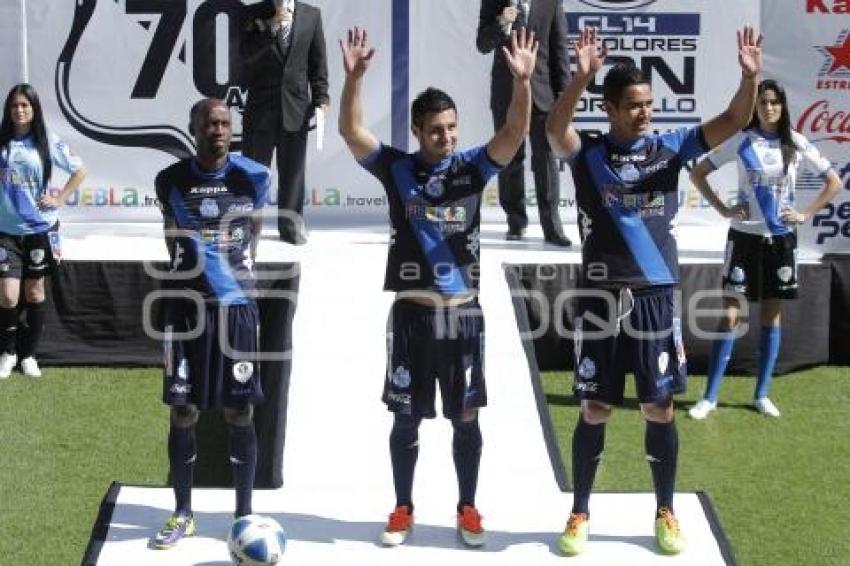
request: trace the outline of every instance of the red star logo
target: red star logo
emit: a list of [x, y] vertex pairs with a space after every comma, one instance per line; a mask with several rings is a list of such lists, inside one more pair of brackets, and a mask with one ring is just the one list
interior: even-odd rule
[[832, 46], [823, 46], [822, 49], [833, 59], [827, 73], [832, 73], [842, 67], [850, 70], [850, 33], [847, 33], [844, 38], [843, 44]]

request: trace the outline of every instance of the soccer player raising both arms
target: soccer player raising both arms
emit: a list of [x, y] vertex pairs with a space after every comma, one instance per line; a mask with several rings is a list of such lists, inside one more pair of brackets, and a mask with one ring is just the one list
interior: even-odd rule
[[383, 399], [395, 416], [389, 442], [397, 504], [380, 539], [388, 547], [403, 543], [413, 524], [412, 484], [418, 452], [418, 429], [422, 419], [435, 417], [436, 381], [440, 384], [443, 413], [453, 425], [453, 454], [459, 488], [457, 509], [458, 531], [467, 546], [483, 545], [485, 535], [475, 503], [482, 439], [476, 412], [487, 403], [483, 368], [484, 324], [478, 300], [480, 204], [482, 192], [489, 179], [511, 161], [528, 132], [531, 108], [530, 78], [535, 65], [537, 46], [534, 36], [523, 29], [513, 35], [504, 53], [513, 78], [513, 93], [505, 124], [487, 144], [457, 152], [458, 120], [455, 104], [447, 94], [432, 87], [419, 94], [411, 106], [411, 129], [419, 144], [419, 151], [411, 154], [380, 143], [364, 124], [361, 96], [363, 77], [375, 52], [368, 46], [366, 30], [350, 29], [346, 43], [341, 44], [346, 76], [341, 99], [339, 130], [355, 159], [381, 182], [388, 196], [391, 232], [384, 289], [397, 293], [390, 315], [391, 329], [387, 338], [388, 360]]
[[569, 160], [576, 189], [582, 247], [582, 287], [585, 292], [578, 304], [575, 334], [575, 371], [574, 392], [581, 401], [580, 414], [573, 438], [572, 454], [574, 489], [573, 508], [558, 545], [565, 554], [574, 555], [583, 551], [588, 537], [589, 498], [598, 464], [603, 452], [605, 426], [614, 405], [622, 404], [626, 371], [634, 372], [638, 397], [646, 423], [645, 448], [654, 483], [657, 502], [655, 534], [662, 553], [679, 553], [685, 546], [673, 508], [678, 447], [672, 396], [686, 389], [686, 362], [681, 337], [681, 324], [672, 293], [679, 280], [677, 247], [670, 230], [678, 209], [678, 179], [681, 168], [746, 126], [752, 113], [761, 65], [761, 36], [748, 26], [737, 32], [741, 82], [726, 110], [702, 125], [656, 134], [651, 129], [653, 102], [649, 80], [632, 64], [616, 64], [607, 72], [603, 84], [603, 97], [610, 128], [608, 134], [597, 136], [575, 130], [573, 119], [578, 101], [604, 63], [606, 50], [598, 46], [596, 29], [583, 29], [574, 45], [576, 68], [574, 76], [547, 119], [547, 135], [555, 153]]
[[166, 549], [196, 532], [191, 499], [196, 448], [195, 427], [201, 410], [222, 410], [229, 434], [229, 451], [236, 493], [235, 518], [250, 514], [258, 446], [253, 421], [253, 406], [263, 400], [256, 354], [258, 348], [259, 318], [252, 267], [261, 230], [261, 210], [266, 201], [271, 178], [267, 167], [229, 151], [232, 133], [230, 109], [220, 100], [204, 99], [192, 106], [189, 132], [196, 138], [197, 156], [176, 162], [156, 175], [155, 188], [164, 219], [165, 237], [172, 264], [163, 285], [173, 293], [166, 299], [163, 401], [171, 406], [168, 454], [176, 502], [174, 513], [151, 542], [154, 548]]

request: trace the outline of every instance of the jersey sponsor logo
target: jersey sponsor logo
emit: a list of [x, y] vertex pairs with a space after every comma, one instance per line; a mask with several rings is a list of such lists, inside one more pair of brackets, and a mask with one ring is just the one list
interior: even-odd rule
[[214, 199], [210, 198], [204, 198], [199, 208], [199, 211], [202, 217], [208, 218], [212, 218], [220, 216], [220, 211], [219, 207], [217, 203]]
[[[202, 97], [222, 99], [233, 110], [237, 120], [244, 107], [245, 92], [242, 86], [238, 45], [241, 25], [241, 2], [216, 0], [128, 0], [122, 2], [105, 0], [79, 0], [74, 3], [74, 13], [69, 33], [56, 65], [55, 81], [60, 109], [70, 124], [85, 136], [108, 145], [153, 148], [180, 158], [189, 157], [194, 151], [194, 141], [188, 130], [186, 117], [193, 102]], [[114, 50], [104, 49], [102, 42], [91, 40], [101, 34], [115, 34], [125, 39], [125, 47], [117, 56]], [[112, 93], [109, 105], [87, 105], [82, 102], [102, 92]], [[238, 151], [241, 144], [241, 124], [236, 120], [232, 150]], [[156, 103], [167, 98], [170, 104]], [[187, 94], [186, 85], [194, 85]], [[75, 78], [76, 72], [86, 80]], [[182, 90], [183, 96], [173, 95]]]
[[451, 186], [454, 187], [460, 186], [471, 185], [472, 181], [472, 175], [464, 175], [456, 178], [451, 181]]
[[233, 364], [232, 373], [235, 380], [240, 383], [247, 383], [249, 379], [253, 376], [254, 370], [254, 363], [247, 361], [241, 361]]
[[411, 393], [406, 393], [388, 392], [387, 397], [388, 401], [404, 405], [411, 405]]
[[176, 383], [172, 384], [169, 390], [172, 394], [177, 395], [188, 395], [191, 391], [191, 385], [187, 383]]
[[411, 382], [411, 375], [409, 370], [403, 366], [398, 366], [393, 373], [391, 378], [392, 382], [395, 386], [400, 388], [405, 389], [409, 387]]
[[598, 390], [598, 384], [594, 382], [576, 382], [574, 385], [574, 389], [578, 392], [592, 393], [596, 393]]

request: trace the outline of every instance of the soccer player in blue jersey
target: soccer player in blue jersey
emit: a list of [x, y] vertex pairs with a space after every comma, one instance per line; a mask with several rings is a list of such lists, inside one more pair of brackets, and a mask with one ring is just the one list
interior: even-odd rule
[[[45, 277], [54, 272], [61, 258], [58, 210], [87, 175], [82, 160], [57, 136], [46, 128], [40, 100], [34, 88], [27, 84], [17, 84], [7, 95], [0, 124], [0, 247], [0, 379], [7, 378], [18, 362], [23, 373], [31, 377], [42, 376], [34, 355], [42, 333], [45, 314]], [[59, 194], [50, 194], [48, 185], [55, 165], [70, 175]], [[26, 327], [20, 331], [18, 324], [22, 279]]]
[[193, 535], [196, 528], [191, 503], [194, 464], [196, 457], [195, 425], [201, 410], [222, 409], [229, 433], [229, 450], [236, 493], [236, 518], [250, 514], [257, 453], [256, 435], [252, 419], [254, 405], [263, 400], [256, 353], [258, 347], [259, 317], [255, 296], [255, 279], [252, 271], [261, 229], [261, 210], [267, 199], [271, 175], [265, 166], [229, 151], [231, 140], [231, 115], [227, 106], [220, 100], [204, 99], [192, 106], [189, 128], [197, 143], [197, 156], [181, 160], [158, 173], [154, 184], [164, 219], [165, 237], [170, 257], [170, 268], [163, 285], [167, 291], [165, 312], [164, 375], [163, 401], [171, 406], [168, 451], [176, 503], [174, 513], [151, 542], [154, 548], [170, 548], [184, 537]]
[[[748, 127], [722, 144], [692, 169], [690, 178], [707, 201], [725, 218], [731, 218], [723, 272], [723, 289], [743, 294], [748, 300], [761, 301], [760, 361], [753, 405], [763, 415], [779, 418], [780, 412], [768, 396], [773, 370], [779, 351], [781, 332], [781, 299], [796, 299], [798, 290], [796, 256], [797, 240], [795, 226], [805, 222], [837, 195], [841, 185], [840, 177], [831, 165], [805, 137], [792, 129], [785, 90], [775, 81], [767, 79], [759, 85], [756, 108]], [[724, 296], [724, 315], [719, 328], [724, 335], [713, 343], [705, 397], [688, 411], [693, 419], [703, 419], [716, 408], [720, 385], [733, 348], [740, 307], [737, 296]], [[739, 185], [737, 205], [727, 206], [713, 191], [706, 178], [714, 170], [731, 161], [737, 161]], [[824, 183], [821, 191], [801, 213], [794, 208], [794, 191], [798, 170], [801, 166], [822, 178]]]
[[465, 544], [478, 547], [486, 541], [475, 499], [482, 440], [476, 411], [487, 403], [483, 369], [484, 324], [477, 298], [479, 267], [479, 233], [481, 194], [488, 180], [510, 162], [528, 132], [531, 108], [530, 78], [536, 59], [537, 45], [533, 35], [522, 29], [503, 52], [514, 77], [512, 99], [505, 124], [487, 144], [458, 152], [458, 120], [455, 104], [446, 93], [431, 87], [416, 97], [411, 106], [412, 130], [420, 149], [412, 154], [380, 143], [364, 124], [361, 96], [362, 79], [375, 52], [367, 44], [366, 30], [350, 29], [346, 43], [341, 42], [346, 75], [339, 118], [339, 130], [356, 160], [382, 183], [389, 201], [391, 233], [384, 289], [396, 292], [387, 339], [388, 360], [383, 399], [395, 417], [389, 440], [397, 504], [381, 537], [382, 544], [393, 546], [403, 543], [413, 525], [412, 483], [418, 452], [418, 429], [422, 419], [435, 417], [436, 381], [440, 384], [443, 414], [453, 425], [453, 454], [459, 487], [458, 530]]
[[634, 372], [640, 406], [646, 421], [645, 447], [652, 474], [657, 502], [655, 529], [658, 544], [664, 553], [679, 553], [685, 544], [672, 508], [678, 450], [672, 396], [686, 389], [686, 369], [679, 317], [672, 293], [678, 282], [678, 260], [675, 240], [671, 232], [678, 208], [678, 177], [683, 165], [724, 141], [748, 123], [754, 103], [761, 62], [761, 38], [749, 26], [738, 32], [738, 57], [742, 73], [739, 87], [726, 110], [702, 125], [658, 134], [651, 130], [653, 100], [649, 82], [634, 65], [617, 64], [608, 71], [603, 82], [604, 105], [610, 126], [608, 134], [597, 136], [575, 130], [573, 119], [580, 96], [603, 65], [606, 51], [598, 47], [596, 29], [583, 29], [574, 45], [576, 70], [572, 81], [561, 95], [547, 121], [547, 135], [557, 154], [569, 159], [575, 184], [582, 244], [582, 289], [575, 329], [575, 371], [574, 392], [581, 401], [581, 411], [572, 440], [574, 499], [572, 511], [558, 545], [566, 555], [578, 554], [584, 549], [588, 535], [589, 499], [596, 470], [603, 451], [605, 426], [614, 405], [622, 404], [625, 372]]

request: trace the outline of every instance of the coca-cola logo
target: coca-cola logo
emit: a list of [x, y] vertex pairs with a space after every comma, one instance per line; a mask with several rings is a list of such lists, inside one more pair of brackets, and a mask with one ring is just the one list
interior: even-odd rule
[[850, 142], [850, 111], [837, 110], [833, 111], [828, 100], [819, 100], [802, 111], [796, 125], [796, 129], [808, 137], [812, 142], [831, 141], [839, 143]]

